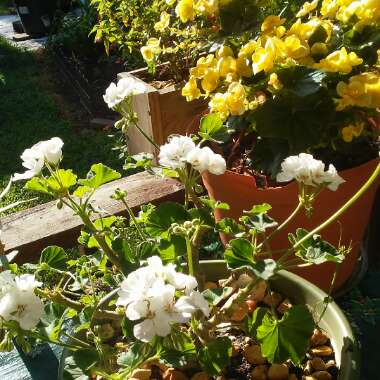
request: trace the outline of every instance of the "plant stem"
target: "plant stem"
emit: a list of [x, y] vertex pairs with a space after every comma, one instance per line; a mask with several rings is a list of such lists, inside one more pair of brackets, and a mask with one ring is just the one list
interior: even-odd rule
[[134, 126], [135, 126], [140, 133], [146, 138], [148, 142], [150, 142], [155, 149], [159, 151], [160, 147], [154, 142], [152, 138], [147, 135], [143, 129], [139, 127], [137, 122], [135, 121], [133, 121]]
[[187, 254], [188, 270], [190, 275], [193, 276], [194, 276], [193, 256], [193, 255], [190, 238], [186, 236], [185, 241], [186, 239], [186, 248]]
[[368, 189], [380, 174], [380, 162], [370, 177], [351, 199], [347, 202], [337, 211], [329, 218], [297, 242], [293, 247], [293, 249], [297, 248], [314, 235], [316, 234], [333, 222], [356, 202]]
[[121, 200], [125, 207], [136, 228], [140, 236], [143, 240], [146, 240], [146, 237], [137, 221], [135, 216], [132, 210], [128, 204], [124, 197], [121, 197]]

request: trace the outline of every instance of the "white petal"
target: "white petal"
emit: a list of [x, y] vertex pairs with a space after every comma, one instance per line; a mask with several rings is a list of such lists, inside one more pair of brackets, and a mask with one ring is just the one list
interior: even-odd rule
[[147, 319], [142, 322], [134, 326], [133, 333], [134, 331], [134, 336], [139, 340], [143, 341], [144, 342], [149, 342], [154, 338], [156, 334], [155, 327], [152, 320], [151, 319]]
[[132, 321], [141, 319], [147, 317], [148, 313], [148, 302], [149, 301], [141, 299], [143, 300], [133, 302], [128, 305], [126, 311], [126, 315], [128, 319]]

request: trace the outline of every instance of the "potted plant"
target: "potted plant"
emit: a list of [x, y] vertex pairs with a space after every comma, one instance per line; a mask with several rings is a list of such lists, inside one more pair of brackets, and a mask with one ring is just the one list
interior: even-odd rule
[[[182, 87], [189, 76], [189, 68], [194, 66], [197, 61], [204, 62], [209, 51], [214, 51], [220, 44], [220, 40], [231, 33], [250, 35], [250, 28], [263, 18], [268, 5], [260, 9], [260, 1], [254, 0], [249, 1], [237, 0], [228, 1], [208, 0], [139, 1], [131, 0], [99, 0], [93, 3], [97, 5], [99, 20], [93, 29], [95, 40], [104, 42], [107, 51], [119, 49], [121, 56], [126, 60], [126, 64], [140, 60], [140, 65], [147, 65], [143, 68], [119, 74], [119, 78], [128, 77], [145, 86], [144, 94], [135, 97], [133, 103], [141, 128], [159, 144], [164, 144], [168, 136], [174, 133], [185, 133], [206, 109], [208, 105], [201, 99], [196, 100], [191, 93], [191, 86]], [[129, 149], [132, 154], [139, 153], [145, 145], [141, 136], [129, 131]], [[194, 101], [189, 105], [181, 95], [181, 91]], [[145, 150], [155, 154], [153, 148], [146, 145]]]
[[[319, 196], [311, 219], [299, 214], [294, 223], [306, 225], [310, 228], [317, 225], [330, 213], [341, 206], [354, 194], [377, 164], [379, 152], [379, 118], [377, 109], [380, 105], [379, 39], [378, 35], [379, 5], [376, 1], [370, 4], [350, 1], [343, 3], [325, 0], [307, 2], [297, 11], [285, 17], [285, 13], [268, 15], [252, 39], [229, 37], [215, 55], [210, 57], [207, 64], [199, 64], [192, 68], [189, 83], [194, 98], [208, 98], [211, 115], [201, 123], [201, 134], [210, 133], [209, 142], [226, 157], [228, 170], [224, 176], [217, 177], [206, 174], [203, 179], [209, 193], [213, 199], [228, 202], [232, 208], [227, 212], [217, 212], [217, 219], [227, 215], [236, 219], [254, 202], [267, 202], [273, 205], [273, 217], [283, 222], [297, 200], [298, 190], [296, 182], [289, 183], [290, 178], [278, 177], [284, 157], [307, 152], [320, 159], [328, 165], [333, 164], [346, 181], [338, 198], [334, 193], [325, 191]], [[341, 286], [351, 275], [355, 268], [378, 182], [361, 201], [326, 231], [325, 238], [333, 244], [352, 244], [353, 250], [340, 272], [336, 285]], [[203, 91], [201, 83], [208, 80], [207, 72], [219, 68], [213, 91]], [[318, 272], [308, 279], [327, 289], [329, 280], [321, 280]], [[287, 234], [279, 234], [275, 248], [282, 249], [287, 240]], [[326, 279], [333, 273], [334, 267], [325, 266]], [[300, 275], [307, 275], [303, 270]]]
[[[293, 215], [281, 226], [268, 215], [271, 206], [267, 204], [253, 205], [238, 222], [227, 218], [215, 223], [212, 212], [216, 209], [227, 209], [229, 205], [199, 196], [200, 173], [225, 174], [226, 163], [222, 156], [215, 153], [201, 141], [185, 136], [174, 136], [160, 150], [159, 159], [160, 167], [152, 170], [159, 174], [177, 178], [182, 182], [185, 190], [185, 204], [169, 202], [157, 206], [145, 205], [137, 217], [131, 210], [123, 191], [117, 190], [113, 196], [124, 204], [130, 216], [129, 220], [103, 214], [90, 201], [97, 187], [120, 177], [119, 173], [101, 164], [93, 165], [87, 177], [79, 180], [73, 171], [60, 168], [63, 142], [58, 138], [41, 142], [23, 152], [22, 159], [27, 172], [13, 176], [13, 180], [29, 179], [25, 187], [57, 198], [57, 207], [69, 207], [82, 219], [84, 226], [79, 242], [94, 251], [89, 254], [69, 257], [61, 247], [48, 247], [42, 252], [39, 263], [20, 268], [3, 258], [6, 271], [1, 272], [0, 315], [3, 351], [13, 348], [12, 337], [27, 352], [33, 341], [48, 341], [67, 348], [62, 360], [62, 378], [147, 379], [153, 378], [208, 379], [224, 376], [250, 376], [255, 379], [297, 379], [303, 375], [318, 379], [358, 379], [355, 342], [347, 322], [329, 297], [304, 280], [284, 271], [295, 266], [310, 266], [332, 261], [338, 269], [350, 248], [342, 246], [334, 247], [317, 234], [344, 213], [370, 186], [380, 173], [380, 164], [362, 189], [337, 212], [311, 232], [301, 228], [289, 234], [289, 245], [278, 259], [271, 247], [278, 231], [286, 228]], [[300, 207], [310, 212], [321, 189], [336, 190], [344, 182], [332, 166], [326, 171], [323, 164], [308, 154], [291, 158], [298, 161], [297, 172], [283, 165], [282, 176], [294, 175], [299, 184]], [[224, 262], [200, 264], [199, 253], [205, 232], [216, 229], [233, 237], [224, 253]], [[137, 244], [131, 245], [127, 235], [128, 227], [134, 228], [138, 236]], [[117, 105], [131, 108], [131, 89]], [[335, 330], [339, 326], [338, 334], [325, 335]], [[133, 110], [125, 112], [133, 118]], [[331, 278], [331, 290], [336, 279]]]

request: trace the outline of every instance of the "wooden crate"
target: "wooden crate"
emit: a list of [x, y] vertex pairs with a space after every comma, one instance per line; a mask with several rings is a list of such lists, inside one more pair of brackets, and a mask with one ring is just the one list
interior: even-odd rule
[[[188, 102], [181, 94], [181, 88], [173, 85], [163, 89], [157, 89], [137, 77], [144, 73], [147, 69], [140, 69], [130, 72], [120, 73], [117, 78], [127, 77], [133, 78], [136, 82], [143, 83], [146, 88], [146, 93], [137, 95], [133, 98], [133, 108], [139, 119], [139, 126], [159, 145], [163, 145], [171, 134], [185, 134], [193, 129], [194, 123], [207, 108], [207, 103], [203, 100]], [[156, 153], [151, 145], [141, 134], [138, 130], [132, 127], [128, 133], [129, 141], [128, 145], [130, 154], [136, 154], [142, 152]]]

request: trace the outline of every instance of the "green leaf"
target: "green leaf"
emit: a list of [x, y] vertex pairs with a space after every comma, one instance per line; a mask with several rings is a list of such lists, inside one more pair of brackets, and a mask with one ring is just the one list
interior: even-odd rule
[[154, 351], [153, 347], [150, 344], [141, 342], [142, 341], [137, 341], [132, 344], [127, 352], [123, 353], [118, 357], [117, 362], [120, 366], [128, 368], [131, 372], [136, 368], [142, 363], [149, 357], [153, 355]]
[[257, 339], [257, 330], [260, 325], [262, 325], [263, 319], [267, 314], [268, 313], [268, 309], [264, 307], [257, 307], [254, 311], [251, 318], [248, 317], [246, 320], [246, 327], [245, 325], [248, 334], [254, 338]]
[[257, 214], [266, 213], [273, 208], [272, 207], [270, 204], [264, 203], [260, 205], [254, 205], [252, 209], [247, 213], [252, 214]]
[[[328, 262], [341, 263], [344, 261], [345, 257], [344, 253], [339, 252], [335, 247], [326, 241], [322, 239], [320, 235], [315, 234], [304, 242], [296, 250], [295, 255], [299, 257], [304, 261], [308, 263], [313, 264], [319, 265]], [[289, 240], [293, 246], [294, 245], [308, 234], [307, 230], [300, 228], [296, 230], [296, 235], [292, 234], [289, 234]]]
[[103, 217], [96, 220], [94, 222], [95, 227], [99, 230], [105, 230], [111, 227], [118, 219], [119, 218], [115, 216], [111, 216], [109, 217]]
[[226, 337], [220, 337], [210, 342], [205, 346], [199, 350], [198, 354], [198, 358], [199, 362], [204, 370], [206, 372], [211, 376], [216, 376], [220, 374], [223, 370], [229, 363], [232, 352], [232, 343], [230, 339]]
[[188, 220], [189, 216], [184, 207], [178, 203], [171, 202], [167, 202], [162, 204], [148, 215], [145, 226], [146, 232], [150, 235], [155, 237], [159, 237], [167, 238], [169, 229], [173, 223], [178, 223], [180, 224], [187, 220]]
[[277, 264], [274, 260], [270, 259], [265, 259], [260, 261], [259, 261], [253, 265], [252, 264], [249, 268], [256, 277], [264, 280], [268, 280], [275, 275], [275, 274], [279, 269], [278, 265]]
[[267, 358], [270, 363], [282, 363], [290, 359], [295, 365], [300, 365], [306, 354], [309, 346], [309, 341], [315, 326], [312, 316], [307, 307], [303, 305], [296, 305], [286, 312], [281, 320], [276, 320], [268, 314], [264, 317], [262, 325], [257, 328], [257, 338], [261, 344], [261, 350], [263, 355]]
[[72, 355], [68, 356], [64, 362], [63, 380], [87, 380], [91, 378], [91, 368], [95, 367], [100, 361], [99, 355], [95, 349], [82, 349], [84, 350], [73, 351]]
[[82, 198], [93, 189], [89, 188], [91, 187], [85, 186], [79, 186], [73, 193], [73, 195], [79, 198]]
[[72, 170], [59, 169], [55, 172], [56, 177], [50, 176], [47, 181], [49, 187], [55, 191], [57, 191], [63, 188], [64, 189], [69, 189], [77, 184], [77, 177], [72, 171]]
[[87, 186], [91, 188], [96, 189], [102, 185], [120, 178], [122, 176], [118, 172], [100, 163], [98, 164], [91, 165], [91, 169], [87, 176], [87, 179], [83, 179], [79, 180], [79, 183], [84, 186]]
[[57, 269], [62, 270], [66, 269], [66, 265], [67, 257], [65, 250], [63, 248], [56, 246], [49, 246], [42, 251], [39, 262], [48, 264], [51, 267]]
[[173, 235], [168, 237], [167, 239], [161, 239], [157, 249], [159, 254], [161, 258], [165, 264], [169, 263], [173, 263], [177, 262], [178, 257], [183, 256], [186, 251], [186, 240], [182, 237], [177, 235]]
[[218, 201], [213, 200], [208, 197], [201, 197], [200, 199], [203, 204], [208, 208], [213, 211], [217, 209], [222, 210], [226, 210], [226, 211], [230, 210], [230, 206], [226, 203]]
[[225, 234], [234, 235], [238, 234], [244, 231], [244, 227], [231, 218], [224, 218], [216, 224], [216, 227], [217, 231], [225, 233]]
[[240, 219], [240, 220], [244, 225], [250, 229], [254, 230], [259, 233], [265, 233], [265, 232], [268, 228], [272, 228], [277, 227], [278, 223], [268, 215], [265, 213], [255, 213], [257, 214], [243, 215]]
[[225, 287], [223, 288], [207, 289], [201, 293], [204, 297], [211, 305], [216, 306], [221, 302], [231, 296], [234, 290], [234, 288], [230, 287]]
[[222, 120], [218, 114], [209, 114], [201, 119], [199, 135], [205, 140], [214, 142], [221, 143], [227, 140], [229, 136], [227, 132], [227, 127], [224, 126]]
[[255, 249], [253, 245], [247, 240], [242, 238], [237, 238], [239, 239], [234, 239], [230, 241], [229, 246], [224, 253], [224, 257], [230, 269], [236, 269], [247, 266], [251, 266], [255, 264], [254, 257]]
[[168, 349], [164, 349], [160, 352], [159, 357], [160, 355], [159, 361], [163, 364], [170, 367], [178, 368], [182, 368], [188, 366], [192, 363], [196, 363], [196, 354], [192, 352], [180, 351], [172, 350]]
[[28, 190], [40, 192], [51, 195], [53, 195], [53, 193], [50, 188], [49, 190], [48, 184], [46, 179], [38, 177], [34, 177], [28, 181], [25, 185], [25, 188]]

